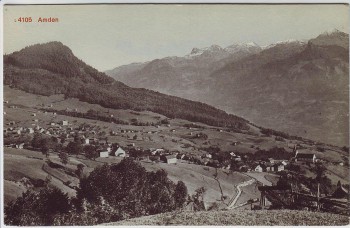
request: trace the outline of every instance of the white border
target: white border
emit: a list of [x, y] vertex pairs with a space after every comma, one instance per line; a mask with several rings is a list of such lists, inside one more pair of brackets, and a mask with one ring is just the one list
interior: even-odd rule
[[[349, 0], [215, 0], [150, 0], [104, 0], [100, 1], [96, 0], [0, 0], [0, 49], [1, 53], [0, 60], [0, 70], [1, 68], [0, 77], [0, 100], [3, 101], [3, 52], [4, 48], [3, 37], [3, 5], [7, 4], [30, 5], [52, 5], [75, 4], [349, 4]], [[0, 186], [0, 219], [0, 227], [15, 227], [13, 226], [6, 226], [4, 223], [4, 205], [3, 201], [4, 193], [4, 186], [3, 153], [3, 132], [1, 129], [0, 134], [0, 179], [1, 177]], [[3, 105], [0, 105], [0, 126], [3, 128]], [[166, 227], [164, 226], [145, 226], [147, 227]], [[315, 226], [298, 226], [301, 227], [317, 227]], [[168, 227], [182, 227], [180, 226], [165, 226]], [[252, 226], [255, 227], [269, 227], [267, 226]], [[59, 227], [71, 227], [69, 226], [56, 226]], [[285, 226], [289, 228], [294, 226]], [[226, 226], [217, 226], [220, 227], [228, 227]], [[79, 226], [83, 228], [87, 226]], [[240, 228], [244, 226], [236, 226]], [[108, 227], [106, 226], [98, 226], [101, 227]], [[350, 228], [350, 225], [346, 226]], [[199, 227], [205, 227], [204, 225]], [[137, 226], [140, 227], [145, 227], [143, 226]]]

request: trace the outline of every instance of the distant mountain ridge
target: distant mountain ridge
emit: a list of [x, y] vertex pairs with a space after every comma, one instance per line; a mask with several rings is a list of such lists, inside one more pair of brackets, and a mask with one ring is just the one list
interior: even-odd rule
[[108, 108], [123, 109], [129, 109], [139, 111], [146, 110], [161, 114], [171, 118], [178, 118], [196, 122], [200, 122], [215, 126], [221, 126], [239, 130], [248, 129], [248, 121], [205, 104], [167, 95], [144, 89], [136, 89], [114, 80], [114, 79], [86, 64], [81, 60], [74, 56], [73, 52], [66, 46], [59, 42], [50, 42], [45, 44], [38, 44], [27, 47], [17, 52], [4, 56], [4, 84], [30, 93], [44, 95], [64, 94], [68, 98], [77, 98], [83, 101], [91, 103], [96, 103]]
[[[235, 113], [262, 126], [276, 129], [318, 140], [339, 145], [348, 145], [349, 132], [348, 125], [349, 103], [348, 99], [349, 69], [349, 35], [335, 29], [334, 31], [324, 33], [308, 41], [288, 40], [275, 43], [263, 48], [252, 43], [237, 46], [233, 45], [225, 48], [215, 45], [203, 49], [194, 48], [191, 53], [183, 57], [175, 57], [159, 59], [139, 64], [135, 67], [125, 66], [105, 72], [110, 76], [131, 86], [150, 89], [177, 96], [206, 103], [232, 113]], [[126, 73], [120, 70], [128, 68]]]

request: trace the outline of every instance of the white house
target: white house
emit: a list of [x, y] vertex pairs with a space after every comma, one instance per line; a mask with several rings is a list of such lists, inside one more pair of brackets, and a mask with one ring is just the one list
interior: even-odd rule
[[115, 156], [120, 157], [126, 157], [126, 152], [120, 147], [118, 147], [114, 153]]
[[27, 133], [31, 134], [34, 133], [34, 129], [30, 128], [28, 128], [27, 131]]
[[87, 138], [84, 140], [84, 144], [87, 145], [90, 143], [90, 139]]
[[99, 156], [103, 158], [109, 157], [109, 152], [107, 151], [101, 151], [100, 153], [99, 151]]
[[16, 148], [19, 149], [23, 149], [24, 145], [24, 143], [20, 143], [22, 144], [16, 144]]
[[254, 170], [254, 171], [259, 172], [263, 172], [263, 167], [261, 165], [257, 165]]
[[208, 158], [212, 158], [212, 155], [208, 153], [209, 154], [204, 155]]
[[288, 164], [286, 161], [282, 161], [281, 164], [285, 166]]
[[67, 120], [63, 120], [62, 122], [61, 120], [61, 125], [63, 126], [67, 126], [68, 125], [68, 121]]
[[177, 159], [175, 155], [167, 155], [169, 156], [165, 156], [166, 163], [169, 164], [176, 164], [177, 163]]

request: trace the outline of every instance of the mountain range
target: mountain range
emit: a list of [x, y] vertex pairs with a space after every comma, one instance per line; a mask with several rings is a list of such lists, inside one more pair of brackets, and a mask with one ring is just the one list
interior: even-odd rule
[[138, 111], [150, 111], [164, 115], [170, 118], [178, 118], [196, 122], [200, 122], [215, 126], [220, 126], [240, 131], [249, 129], [248, 121], [203, 103], [163, 94], [145, 89], [132, 88], [114, 79], [86, 64], [74, 55], [71, 49], [57, 41], [43, 44], [38, 44], [27, 47], [19, 51], [4, 56], [4, 84], [33, 94], [38, 94], [48, 96], [58, 94], [64, 94], [66, 98], [77, 98], [82, 101], [90, 103], [99, 104], [103, 107], [117, 109], [128, 109]]
[[215, 45], [205, 48], [193, 48], [190, 53], [182, 57], [168, 57], [143, 63], [135, 63], [114, 68], [106, 72], [107, 75], [132, 87], [146, 88], [167, 94], [202, 102], [238, 115], [264, 127], [276, 129], [316, 140], [339, 145], [348, 145], [349, 131], [349, 38], [348, 34], [336, 30], [331, 32], [327, 32], [307, 41], [288, 40], [262, 47], [252, 42], [231, 45], [225, 48]]

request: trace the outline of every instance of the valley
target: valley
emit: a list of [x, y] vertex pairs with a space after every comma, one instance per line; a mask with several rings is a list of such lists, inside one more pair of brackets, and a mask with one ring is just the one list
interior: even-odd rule
[[[72, 197], [76, 194], [75, 188], [79, 186], [79, 178], [74, 174], [78, 164], [83, 164], [85, 175], [104, 163], [111, 164], [120, 162], [123, 158], [114, 156], [105, 157], [88, 158], [82, 154], [69, 154], [69, 163], [63, 164], [58, 155], [60, 151], [52, 150], [46, 157], [42, 152], [32, 148], [30, 142], [40, 129], [45, 129], [42, 134], [52, 137], [60, 138], [52, 129], [52, 123], [68, 122], [68, 126], [59, 127], [72, 129], [72, 136], [67, 136], [67, 141], [76, 134], [90, 138], [96, 138], [97, 142], [106, 142], [105, 147], [116, 143], [131, 156], [131, 151], [135, 150], [146, 153], [135, 158], [149, 171], [164, 169], [173, 182], [183, 181], [187, 187], [190, 195], [203, 186], [206, 190], [204, 199], [207, 209], [215, 203], [221, 208], [226, 208], [231, 200], [238, 195], [236, 186], [248, 182], [250, 183], [241, 187], [239, 196], [235, 201], [235, 206], [246, 202], [252, 198], [260, 198], [256, 185], [271, 184], [265, 177], [271, 175], [272, 180], [276, 174], [265, 172], [254, 172], [254, 167], [260, 162], [251, 157], [257, 150], [269, 150], [275, 147], [284, 148], [293, 157], [293, 145], [299, 145], [306, 152], [313, 153], [329, 167], [327, 174], [335, 185], [339, 179], [345, 184], [349, 183], [348, 176], [348, 163], [346, 163], [346, 153], [337, 147], [308, 141], [290, 140], [279, 141], [277, 137], [264, 135], [259, 128], [252, 126], [245, 132], [235, 132], [225, 129], [178, 119], [170, 119], [156, 113], [125, 110], [108, 109], [96, 104], [91, 104], [70, 98], [66, 99], [62, 95], [44, 96], [31, 94], [5, 86], [4, 91], [4, 98], [6, 102], [4, 106], [5, 147], [4, 152], [5, 202], [7, 203], [15, 199], [28, 189], [39, 188], [49, 178], [50, 184], [57, 187]], [[248, 155], [250, 162], [240, 163], [242, 167], [246, 166], [251, 172], [232, 171], [230, 163], [213, 165], [207, 162], [212, 162], [210, 148], [219, 148], [220, 153], [232, 152], [243, 156]], [[125, 124], [119, 124], [103, 121], [56, 114], [63, 110], [74, 110], [85, 113], [92, 109], [116, 117]], [[152, 151], [157, 149], [177, 155], [177, 163], [169, 164], [152, 160], [152, 154], [147, 155], [147, 151]], [[89, 126], [96, 131], [92, 136], [90, 132], [81, 133], [77, 130], [81, 126]], [[155, 125], [163, 119], [169, 120], [166, 124]], [[42, 111], [43, 106], [50, 107], [49, 111]], [[146, 122], [154, 125], [136, 126]], [[318, 151], [321, 145], [326, 150], [322, 152]], [[20, 134], [10, 132], [17, 132], [16, 128], [22, 130]], [[25, 129], [35, 129], [32, 134]], [[341, 162], [346, 166], [335, 165]], [[133, 119], [137, 119], [137, 125]], [[182, 159], [180, 155], [187, 157]], [[332, 171], [336, 168], [337, 172]]]
[[196, 48], [189, 54], [182, 57], [168, 57], [140, 63], [121, 66], [105, 72], [110, 76], [133, 87], [150, 89], [164, 93], [206, 103], [244, 118], [262, 127], [278, 130], [322, 142], [343, 146], [348, 146], [349, 132], [348, 127], [349, 123], [348, 84], [349, 67], [348, 62], [349, 39], [346, 33], [335, 30], [331, 32], [325, 32], [308, 41], [289, 40], [277, 42], [262, 48], [258, 45], [253, 43], [245, 43], [235, 44], [225, 48], [215, 45], [200, 49]]

